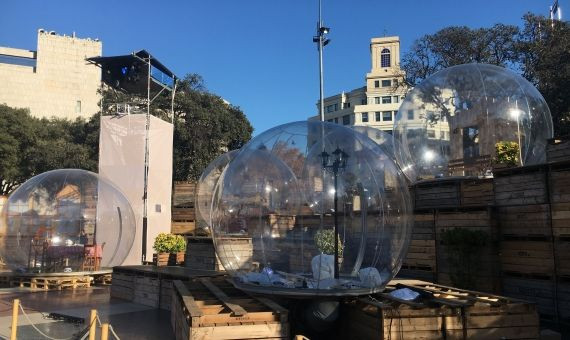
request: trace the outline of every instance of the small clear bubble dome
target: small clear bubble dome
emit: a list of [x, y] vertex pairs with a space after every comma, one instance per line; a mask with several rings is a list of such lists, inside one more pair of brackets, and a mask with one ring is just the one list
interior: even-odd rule
[[447, 68], [431, 76], [410, 91], [401, 105], [394, 123], [394, 136], [397, 160], [404, 173], [412, 180], [458, 176], [482, 176], [492, 174], [493, 164], [506, 163], [512, 166], [537, 164], [545, 162], [545, 151], [547, 140], [553, 136], [553, 126], [551, 114], [544, 99], [534, 86], [518, 74], [498, 66], [483, 64], [465, 64]]
[[239, 150], [233, 150], [223, 154], [214, 159], [204, 170], [198, 182], [196, 193], [196, 220], [198, 224], [198, 228], [205, 230], [209, 230], [211, 225], [210, 217], [212, 198], [212, 194], [217, 183], [224, 169], [233, 159]]
[[335, 124], [312, 121], [302, 121], [278, 126], [259, 135], [246, 144], [224, 170], [216, 186], [212, 199], [212, 224], [215, 247], [221, 262], [239, 287], [247, 290], [292, 295], [357, 295], [382, 290], [398, 271], [406, 252], [411, 230], [411, 204], [405, 178], [395, 162], [370, 138], [352, 129]]
[[43, 173], [28, 180], [15, 190], [9, 197], [3, 211], [4, 221], [0, 227], [0, 255], [5, 263], [12, 269], [19, 272], [62, 272], [91, 271], [122, 264], [133, 244], [136, 228], [134, 213], [128, 200], [112, 183], [91, 172], [77, 169], [61, 169]]

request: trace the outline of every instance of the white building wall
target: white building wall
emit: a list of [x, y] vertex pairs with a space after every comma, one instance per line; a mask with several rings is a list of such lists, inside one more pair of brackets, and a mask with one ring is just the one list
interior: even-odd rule
[[86, 62], [86, 58], [102, 55], [102, 42], [89, 39], [80, 39], [75, 37], [58, 35], [38, 30], [37, 51], [33, 51], [4, 47], [0, 47], [0, 55], [27, 58], [35, 61], [35, 67], [9, 64], [0, 62], [0, 103], [19, 108], [29, 108], [32, 115], [38, 117], [53, 117], [73, 119], [80, 117], [88, 118], [99, 111], [98, 105], [100, 97], [97, 91], [100, 85], [101, 77], [101, 70], [96, 66]]

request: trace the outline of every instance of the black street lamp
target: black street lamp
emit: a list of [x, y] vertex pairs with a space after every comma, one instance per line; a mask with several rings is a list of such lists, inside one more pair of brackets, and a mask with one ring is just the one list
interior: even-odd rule
[[349, 157], [344, 151], [338, 147], [332, 152], [334, 159], [330, 164], [330, 156], [325, 150], [321, 153], [323, 169], [333, 174], [334, 178], [334, 251], [335, 251], [334, 258], [334, 278], [339, 279], [339, 257], [338, 259], [339, 252], [338, 245], [339, 241], [338, 222], [338, 197], [337, 193], [338, 181], [338, 175], [340, 171], [345, 169], [347, 161]]

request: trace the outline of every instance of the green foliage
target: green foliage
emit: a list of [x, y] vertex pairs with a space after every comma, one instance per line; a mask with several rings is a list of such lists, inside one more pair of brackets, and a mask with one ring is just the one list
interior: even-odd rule
[[453, 229], [445, 230], [442, 235], [442, 243], [446, 248], [448, 256], [447, 258], [451, 273], [450, 274], [451, 280], [454, 285], [460, 288], [471, 289], [475, 288], [475, 282], [474, 275], [480, 270], [481, 253], [483, 248], [488, 242], [488, 235], [485, 231], [475, 230], [475, 231], [463, 228], [455, 228]]
[[184, 238], [180, 235], [176, 235], [168, 233], [160, 233], [155, 239], [153, 247], [157, 253], [176, 253], [184, 251], [186, 248], [186, 242]]
[[79, 168], [93, 171], [97, 170], [99, 128], [99, 120], [97, 115], [88, 121], [81, 119], [73, 121], [55, 118], [49, 119], [39, 119], [31, 116], [27, 110], [11, 108], [5, 105], [0, 105], [0, 163], [0, 195], [7, 195], [23, 182], [33, 176], [46, 171], [61, 168]]
[[502, 141], [495, 144], [496, 154], [496, 163], [507, 165], [509, 167], [514, 167], [520, 165], [519, 154], [519, 146], [517, 142]]
[[[324, 254], [330, 255], [334, 255], [334, 246], [335, 234], [333, 229], [323, 229], [316, 232], [314, 237], [315, 243], [318, 249]], [[341, 257], [343, 256], [343, 246], [342, 241], [339, 236], [338, 241], [338, 252], [339, 252], [338, 256]]]

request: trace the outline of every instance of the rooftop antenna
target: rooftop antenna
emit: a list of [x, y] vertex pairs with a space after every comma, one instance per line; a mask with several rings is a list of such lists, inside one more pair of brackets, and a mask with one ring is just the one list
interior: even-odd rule
[[321, 0], [319, 0], [319, 19], [317, 25], [317, 34], [313, 38], [313, 42], [317, 43], [318, 50], [319, 54], [319, 73], [320, 97], [319, 108], [320, 120], [324, 122], [324, 100], [323, 77], [323, 47], [327, 45], [330, 41], [330, 39], [326, 39], [324, 35], [329, 34], [330, 28], [323, 26], [322, 15], [322, 11]]

